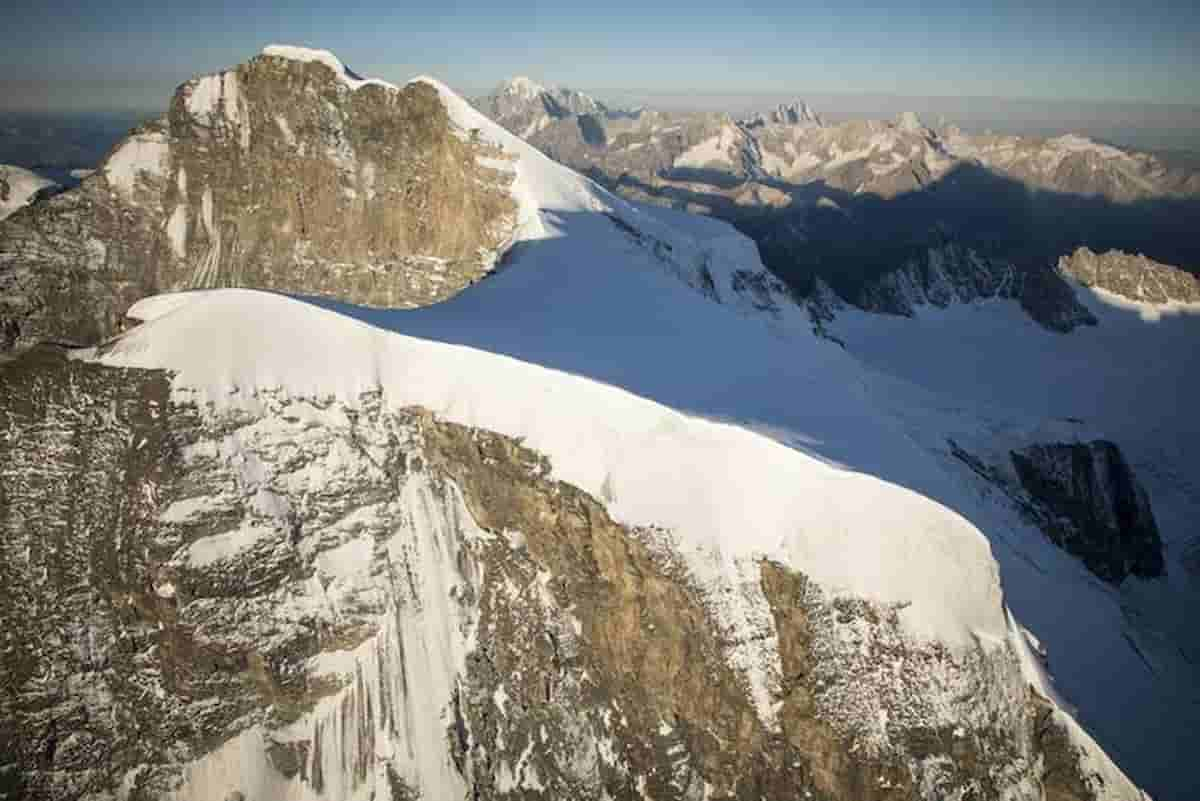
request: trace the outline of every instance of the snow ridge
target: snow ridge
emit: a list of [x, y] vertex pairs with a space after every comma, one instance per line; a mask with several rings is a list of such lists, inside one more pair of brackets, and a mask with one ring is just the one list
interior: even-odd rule
[[364, 86], [379, 86], [393, 90], [399, 89], [394, 84], [380, 79], [372, 78], [364, 79], [345, 66], [339, 58], [330, 51], [299, 46], [273, 44], [265, 47], [260, 55], [312, 63], [321, 63], [333, 71], [343, 83], [351, 89], [356, 90]]
[[[147, 321], [96, 355], [106, 365], [172, 369], [179, 398], [214, 407], [264, 411], [259, 392], [273, 390], [294, 398], [336, 398], [351, 406], [377, 392], [390, 408], [423, 407], [445, 420], [514, 437], [549, 458], [555, 477], [602, 499], [615, 520], [635, 527], [664, 527], [699, 588], [742, 588], [748, 568], [766, 558], [805, 574], [830, 596], [862, 599], [892, 606], [904, 636], [970, 653], [1008, 648], [1009, 630], [997, 569], [987, 539], [970, 522], [926, 495], [818, 457], [801, 446], [814, 437], [868, 443], [881, 464], [901, 464], [919, 486], [930, 466], [906, 435], [857, 390], [866, 383], [862, 364], [830, 344], [742, 317], [713, 302], [738, 269], [763, 270], [752, 243], [721, 223], [636, 207], [554, 161], [493, 123], [434, 78], [417, 78], [437, 90], [454, 125], [503, 151], [495, 166], [513, 171], [519, 221], [513, 257], [506, 268], [445, 304], [410, 313], [333, 309], [268, 292], [219, 290], [142, 301], [130, 313]], [[766, 646], [727, 655], [746, 673], [761, 721], [769, 725], [778, 654]], [[614, 372], [602, 373], [583, 360], [547, 362], [546, 339], [563, 339], [565, 348], [601, 344]], [[771, 623], [755, 593], [730, 593], [723, 620], [762, 622], [761, 642], [772, 642]], [[694, 358], [697, 350], [710, 359], [730, 354], [728, 386], [702, 383], [709, 365]], [[322, 52], [288, 49], [268, 53], [341, 67]], [[730, 409], [713, 396], [735, 398], [730, 423], [679, 411], [694, 408], [711, 415]], [[669, 403], [653, 401], [654, 373], [671, 376]], [[670, 272], [688, 282], [707, 275], [709, 298], [682, 288]], [[796, 398], [784, 408], [737, 385], [755, 380], [758, 393]], [[590, 311], [620, 298], [631, 321], [613, 306], [602, 316]], [[534, 330], [531, 339], [509, 338], [523, 325]], [[639, 250], [624, 231], [653, 245]], [[651, 317], [663, 327], [637, 327]]]

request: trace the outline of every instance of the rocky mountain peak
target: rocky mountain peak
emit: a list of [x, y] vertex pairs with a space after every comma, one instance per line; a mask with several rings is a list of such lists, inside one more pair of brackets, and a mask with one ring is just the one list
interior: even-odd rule
[[117, 331], [127, 307], [141, 296], [167, 290], [237, 286], [333, 296], [365, 305], [420, 306], [450, 296], [492, 269], [515, 223], [515, 205], [507, 190], [512, 174], [479, 161], [493, 152], [455, 129], [434, 85], [419, 80], [400, 86], [358, 76], [327, 51], [275, 45], [243, 65], [185, 82], [174, 94], [167, 116], [130, 132], [84, 184], [7, 221], [0, 235], [0, 323], [5, 348], [44, 340], [91, 342]]
[[1070, 254], [1059, 258], [1057, 271], [1087, 287], [1093, 287], [1112, 292], [1129, 300], [1157, 304], [1200, 302], [1200, 280], [1195, 275], [1167, 264], [1157, 262], [1141, 254], [1130, 254], [1118, 250], [1096, 253], [1086, 247], [1080, 247]]
[[365, 79], [344, 65], [338, 57], [330, 51], [300, 46], [275, 44], [264, 47], [261, 56], [285, 59], [305, 63], [315, 63], [322, 64], [330, 69], [337, 78], [353, 89], [369, 83], [395, 90], [399, 90], [395, 85], [378, 79]]
[[481, 105], [495, 110], [498, 116], [509, 119], [529, 114], [543, 114], [555, 119], [578, 115], [603, 113], [607, 107], [586, 93], [565, 87], [547, 87], [524, 76], [516, 76], [504, 82], [488, 97], [481, 100]]

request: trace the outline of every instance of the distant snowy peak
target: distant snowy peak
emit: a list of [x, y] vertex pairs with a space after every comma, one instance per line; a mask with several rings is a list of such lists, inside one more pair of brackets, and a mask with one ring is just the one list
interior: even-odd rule
[[824, 127], [825, 121], [806, 103], [800, 99], [792, 103], [777, 105], [774, 109], [764, 114], [758, 114], [745, 122], [751, 127], [769, 124], [794, 125], [805, 125], [819, 127]]
[[298, 61], [323, 64], [328, 67], [338, 76], [340, 80], [353, 90], [365, 85], [375, 85], [393, 89], [399, 89], [394, 84], [378, 79], [365, 79], [344, 65], [342, 61], [330, 51], [299, 46], [274, 44], [264, 48], [261, 55]]
[[547, 87], [525, 76], [516, 76], [499, 85], [492, 94], [479, 100], [478, 104], [493, 119], [525, 136], [544, 128], [554, 120], [582, 115], [603, 114], [608, 110], [605, 105], [589, 95], [580, 91], [564, 87]]
[[496, 95], [514, 96], [526, 100], [533, 100], [547, 91], [545, 87], [525, 76], [516, 76], [501, 84], [497, 89]]

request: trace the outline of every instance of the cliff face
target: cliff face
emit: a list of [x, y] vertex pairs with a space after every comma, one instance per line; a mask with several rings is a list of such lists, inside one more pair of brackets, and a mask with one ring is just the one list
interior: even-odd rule
[[[888, 799], [959, 797], [1087, 799], [1128, 795], [1079, 743], [1074, 724], [1028, 687], [1018, 640], [962, 650], [915, 644], [900, 633], [897, 608], [831, 595], [800, 573], [769, 561], [744, 566], [741, 582], [714, 595], [694, 585], [664, 530], [624, 528], [609, 517], [600, 501], [548, 476], [547, 460], [504, 436], [442, 422], [419, 408], [393, 412], [369, 392], [353, 404], [264, 392], [238, 411], [199, 406], [161, 372], [104, 368], [38, 350], [6, 366], [0, 405], [0, 473], [3, 477], [4, 582], [15, 590], [0, 609], [5, 682], [0, 739], [0, 791], [8, 798], [512, 798], [761, 798]], [[762, 705], [737, 654], [762, 648], [777, 655], [777, 679]], [[764, 617], [752, 626], [735, 626], [720, 612], [726, 593], [758, 602]]]
[[[0, 796], [15, 799], [585, 799], [1140, 799], [1140, 792], [1057, 705], [1024, 632], [1004, 607], [996, 564], [981, 531], [925, 496], [807, 455], [779, 440], [662, 405], [532, 345], [505, 351], [500, 334], [525, 325], [536, 340], [686, 386], [729, 346], [771, 380], [764, 397], [781, 395], [774, 367], [799, 354], [816, 370], [802, 387], [813, 407], [837, 409], [830, 437], [871, 433], [874, 446], [915, 455], [858, 394], [859, 367], [822, 343], [784, 339], [794, 298], [764, 270], [750, 242], [719, 223], [630, 206], [502, 133], [436, 81], [395, 89], [356, 77], [327, 53], [276, 48], [245, 66], [183, 86], [166, 121], [136, 132], [81, 189], [17, 215], [5, 231], [9, 347], [48, 337], [102, 338], [126, 312], [145, 324], [70, 358], [48, 347], [22, 350], [0, 367]], [[473, 290], [472, 333], [454, 304], [416, 314], [328, 308], [265, 292], [221, 291], [127, 301], [176, 279], [191, 287], [251, 280], [302, 293], [317, 285], [345, 302], [371, 302], [360, 262], [338, 274], [340, 254], [382, 245], [457, 250], [481, 192], [495, 192], [509, 222], [507, 181], [518, 182], [522, 241], [509, 270]], [[380, 181], [362, 154], [389, 153], [409, 170]], [[817, 331], [839, 301], [824, 288], [810, 320]], [[330, 260], [310, 272], [300, 256], [316, 247]], [[662, 359], [642, 357], [650, 340], [672, 343]], [[658, 328], [626, 328], [636, 316], [663, 316]], [[371, 210], [398, 192], [405, 199], [378, 219]], [[734, 395], [735, 409], [760, 408], [758, 394]]]
[[46, 194], [51, 193], [60, 188], [52, 181], [23, 168], [0, 164], [0, 220], [3, 220], [21, 208]]
[[1098, 440], [1088, 443], [1035, 445], [1012, 453], [1013, 462], [1024, 489], [1047, 510], [1040, 522], [1044, 531], [1058, 545], [1081, 559], [1093, 573], [1106, 580], [1118, 583], [1127, 576], [1151, 577], [1164, 575], [1164, 564], [1161, 540], [1147, 494], [1116, 445], [1108, 441]]
[[1031, 318], [1048, 329], [1065, 333], [1081, 325], [1095, 325], [1095, 317], [1079, 302], [1071, 288], [1061, 277], [1049, 271], [1023, 270], [1010, 261], [996, 257], [989, 257], [956, 243], [950, 242], [924, 251], [896, 270], [864, 283], [854, 303], [867, 311], [913, 316], [917, 307], [927, 305], [942, 308], [959, 303], [968, 303], [991, 298], [1016, 299]]
[[337, 297], [350, 303], [396, 307], [424, 305], [450, 296], [491, 270], [515, 223], [515, 205], [507, 193], [511, 177], [502, 160], [480, 163], [494, 152], [454, 129], [434, 89], [421, 82], [400, 88], [356, 79], [336, 59], [306, 60], [264, 54], [232, 70], [189, 81], [177, 90], [166, 118], [132, 132], [81, 187], [18, 213], [0, 226], [0, 350], [26, 346], [47, 339], [89, 344], [118, 331], [123, 313], [137, 298], [169, 290], [237, 286]]
[[1200, 303], [1200, 279], [1190, 273], [1172, 266], [1157, 262], [1140, 254], [1134, 255], [1115, 250], [1097, 254], [1084, 246], [1058, 261], [1058, 271], [1086, 286], [1107, 290], [1130, 300], [1160, 304], [1173, 303]]

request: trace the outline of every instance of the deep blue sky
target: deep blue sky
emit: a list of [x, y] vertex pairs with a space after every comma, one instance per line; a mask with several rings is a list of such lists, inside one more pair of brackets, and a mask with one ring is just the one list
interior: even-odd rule
[[105, 3], [74, 0], [44, 0], [4, 11], [0, 34], [0, 108], [39, 105], [46, 107], [164, 106], [173, 87], [189, 76], [241, 62], [272, 41], [330, 48], [358, 71], [396, 80], [428, 72], [465, 91], [489, 87], [512, 73], [587, 89], [635, 89], [674, 93], [850, 93], [1139, 101], [1200, 105], [1200, 3], [1177, 0], [1108, 0], [995, 4], [981, 0], [937, 0], [917, 10], [862, 0], [811, 3], [783, 0], [715, 4], [712, 8], [675, 0], [603, 0], [586, 4], [516, 0], [449, 0], [417, 6], [391, 1], [326, 3], [168, 0]]

